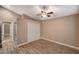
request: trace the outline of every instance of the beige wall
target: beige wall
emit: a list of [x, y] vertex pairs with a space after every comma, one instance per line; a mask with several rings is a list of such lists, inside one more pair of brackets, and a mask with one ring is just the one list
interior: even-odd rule
[[25, 21], [24, 16], [20, 16], [19, 18], [18, 16], [17, 23], [17, 44], [19, 44], [23, 43], [27, 41], [25, 38], [27, 38], [26, 35], [27, 37], [26, 33], [26, 29], [27, 31], [26, 26], [26, 19]]
[[78, 14], [75, 21], [77, 22], [75, 22], [76, 26], [75, 25], [76, 29], [76, 31], [75, 29], [76, 33], [75, 38], [76, 36], [75, 40], [75, 42], [76, 40], [75, 45], [79, 47], [79, 16]]
[[52, 40], [66, 44], [68, 44], [74, 46], [79, 46], [79, 15], [71, 15], [73, 16], [69, 16], [57, 18], [49, 20], [43, 21], [41, 25], [42, 26], [41, 29], [42, 27], [41, 32], [41, 37], [48, 38], [48, 40]]

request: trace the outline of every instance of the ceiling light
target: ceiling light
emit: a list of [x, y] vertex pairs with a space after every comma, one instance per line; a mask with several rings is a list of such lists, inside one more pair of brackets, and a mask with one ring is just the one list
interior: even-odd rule
[[46, 17], [46, 15], [42, 15], [42, 17]]

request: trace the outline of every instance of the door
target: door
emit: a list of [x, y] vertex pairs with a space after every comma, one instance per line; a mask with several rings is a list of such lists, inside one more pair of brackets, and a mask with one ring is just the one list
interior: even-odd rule
[[27, 25], [27, 41], [29, 42], [37, 40], [40, 38], [40, 23], [38, 22], [28, 22]]

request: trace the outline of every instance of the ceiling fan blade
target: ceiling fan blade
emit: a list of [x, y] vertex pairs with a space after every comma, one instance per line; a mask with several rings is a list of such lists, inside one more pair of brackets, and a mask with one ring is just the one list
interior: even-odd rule
[[41, 13], [44, 13], [44, 11], [41, 11]]
[[47, 17], [50, 17], [50, 15], [47, 15]]
[[46, 13], [49, 14], [53, 14], [53, 12], [48, 12], [50, 13]]

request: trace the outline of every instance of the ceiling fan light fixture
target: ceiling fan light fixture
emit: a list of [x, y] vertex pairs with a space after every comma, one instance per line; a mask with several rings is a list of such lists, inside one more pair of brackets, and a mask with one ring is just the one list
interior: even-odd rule
[[42, 12], [41, 15], [43, 17], [47, 17], [47, 13], [44, 11], [40, 11]]
[[42, 17], [46, 17], [46, 15], [42, 15]]
[[51, 17], [51, 13], [52, 14], [54, 13], [52, 11], [48, 12], [47, 10], [49, 9], [45, 6], [43, 6], [43, 7], [40, 14], [37, 14], [43, 18], [44, 17]]

